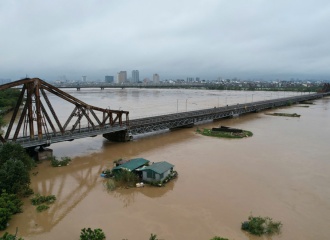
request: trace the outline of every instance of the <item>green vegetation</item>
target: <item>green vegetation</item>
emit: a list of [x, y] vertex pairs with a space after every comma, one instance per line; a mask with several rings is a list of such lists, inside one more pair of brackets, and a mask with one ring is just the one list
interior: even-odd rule
[[67, 157], [61, 157], [61, 160], [59, 160], [54, 156], [50, 159], [51, 161], [51, 165], [54, 167], [58, 167], [65, 166], [69, 165], [69, 163], [71, 160], [71, 158]]
[[23, 202], [18, 198], [16, 194], [11, 194], [7, 193], [4, 189], [2, 192], [0, 196], [0, 230], [2, 230], [6, 229], [8, 223], [12, 216], [13, 215], [22, 212], [22, 208]]
[[25, 240], [22, 238], [17, 238], [16, 234], [14, 235], [10, 234], [7, 232], [6, 231], [2, 237], [0, 235], [0, 240]]
[[1, 90], [0, 93], [0, 113], [6, 112], [11, 109], [14, 108], [17, 102], [21, 92], [20, 91], [19, 89], [9, 88], [10, 89]]
[[119, 171], [114, 174], [114, 178], [116, 182], [120, 185], [124, 186], [125, 187], [135, 187], [135, 184], [139, 182], [140, 181], [139, 176], [138, 176], [132, 172], [127, 170], [121, 169], [121, 171]]
[[0, 200], [0, 230], [4, 230], [12, 216], [14, 214], [21, 212], [22, 201], [18, 197], [25, 197], [30, 195], [34, 192], [30, 188], [30, 179], [29, 170], [35, 165], [34, 162], [20, 145], [12, 143], [4, 143], [0, 148], [0, 177], [1, 175], [0, 188], [1, 193]]
[[54, 203], [56, 199], [55, 195], [43, 196], [39, 194], [35, 194], [35, 195], [31, 200], [32, 205], [38, 206], [36, 208], [36, 209], [39, 213], [40, 212], [44, 211], [48, 209], [50, 204]]
[[0, 183], [0, 189], [3, 190], [7, 191], [8, 193], [17, 194], [21, 196], [25, 196], [29, 195], [32, 191], [29, 186], [30, 184], [30, 178], [28, 170], [24, 167], [24, 165], [21, 161], [16, 159], [12, 159], [4, 163], [0, 168], [0, 175], [2, 180]]
[[157, 235], [152, 233], [151, 234], [151, 235], [149, 239], [150, 240], [158, 240], [157, 237]]
[[32, 205], [38, 205], [46, 203], [44, 204], [50, 204], [54, 203], [56, 199], [55, 195], [43, 196], [39, 194], [35, 194], [35, 195], [31, 200]]
[[36, 207], [36, 209], [39, 213], [40, 212], [44, 211], [50, 208], [48, 207], [50, 206], [43, 204], [39, 205]]
[[20, 196], [27, 196], [32, 194], [34, 192], [29, 188], [30, 182], [30, 177], [29, 172], [35, 164], [33, 160], [29, 156], [26, 152], [23, 147], [18, 144], [12, 143], [6, 143], [0, 147], [0, 173], [2, 180], [0, 183], [0, 190], [5, 190], [9, 193], [16, 194]]
[[6, 124], [3, 118], [3, 115], [8, 112], [15, 107], [16, 103], [17, 102], [20, 95], [20, 90], [18, 89], [6, 89], [1, 91], [0, 92], [0, 130]]
[[216, 236], [210, 239], [211, 240], [229, 240], [226, 238], [224, 238]]
[[96, 229], [92, 230], [91, 228], [85, 228], [81, 230], [80, 239], [81, 240], [102, 240], [106, 239], [106, 237], [102, 229]]
[[282, 226], [282, 222], [274, 222], [271, 218], [267, 217], [253, 217], [252, 215], [248, 217], [248, 221], [243, 222], [241, 226], [242, 230], [250, 232], [252, 234], [260, 236], [264, 234], [269, 235], [275, 234], [279, 234]]
[[33, 159], [27, 154], [25, 149], [20, 145], [16, 143], [13, 143], [9, 142], [1, 146], [0, 147], [0, 166], [1, 166], [6, 162], [9, 160], [18, 160], [22, 162], [27, 170], [31, 170], [35, 165], [35, 163]]
[[265, 113], [265, 115], [278, 116], [293, 117], [299, 117], [302, 116], [296, 113], [291, 114], [287, 113]]
[[209, 136], [221, 138], [240, 138], [249, 137], [253, 136], [253, 133], [249, 131], [244, 130], [241, 132], [227, 132], [217, 131], [213, 131], [210, 129], [202, 129], [204, 130], [197, 129], [196, 132], [205, 136]]
[[110, 191], [112, 191], [116, 189], [116, 184], [114, 180], [112, 179], [107, 179], [106, 184], [105, 182], [105, 187]]

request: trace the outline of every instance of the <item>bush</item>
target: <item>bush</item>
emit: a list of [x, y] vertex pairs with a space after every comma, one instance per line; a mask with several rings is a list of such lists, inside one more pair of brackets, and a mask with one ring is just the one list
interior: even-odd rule
[[15, 235], [10, 234], [7, 232], [6, 231], [2, 237], [0, 237], [0, 240], [25, 240], [22, 238], [17, 238], [17, 236]]
[[36, 207], [36, 209], [39, 213], [40, 212], [44, 211], [50, 208], [48, 207], [50, 206], [43, 204], [39, 205]]
[[51, 165], [54, 167], [58, 167], [65, 166], [69, 165], [69, 163], [71, 160], [71, 158], [67, 157], [62, 157], [61, 160], [58, 160], [54, 155], [51, 159]]
[[282, 226], [282, 222], [273, 222], [272, 218], [266, 217], [253, 217], [252, 215], [248, 217], [248, 221], [243, 222], [241, 226], [241, 229], [249, 232], [252, 234], [260, 236], [264, 234], [272, 235], [273, 234], [279, 234]]
[[31, 200], [32, 205], [37, 205], [36, 210], [39, 212], [41, 212], [46, 210], [50, 207], [47, 205], [54, 203], [54, 202], [56, 199], [55, 195], [43, 196], [39, 194], [35, 194], [35, 195]]
[[19, 160], [23, 163], [27, 170], [31, 170], [35, 165], [35, 163], [33, 159], [27, 154], [25, 149], [20, 145], [16, 143], [15, 143], [8, 142], [1, 146], [0, 147], [0, 167], [6, 162], [14, 159]]
[[151, 234], [151, 235], [149, 239], [150, 240], [158, 240], [157, 237], [157, 235], [152, 233]]
[[106, 237], [102, 229], [96, 229], [92, 230], [91, 228], [85, 228], [81, 230], [80, 239], [81, 240], [104, 240]]
[[18, 198], [16, 194], [10, 194], [3, 190], [0, 196], [0, 230], [2, 230], [6, 229], [7, 225], [13, 214], [16, 214], [22, 212], [22, 208], [23, 202]]
[[107, 190], [112, 191], [116, 189], [116, 185], [113, 179], [108, 179], [105, 184], [105, 185], [107, 189]]
[[120, 182], [125, 185], [129, 187], [134, 187], [136, 183], [138, 183], [140, 180], [138, 176], [134, 173], [130, 171], [122, 169], [121, 170], [115, 173], [114, 175], [114, 179], [119, 182]]
[[229, 240], [226, 238], [224, 238], [216, 236], [210, 239], [211, 240]]
[[26, 167], [22, 161], [15, 159], [11, 159], [5, 162], [4, 162], [0, 168], [0, 174], [1, 178], [0, 185], [0, 189], [5, 189], [8, 193], [17, 194], [21, 196], [25, 196], [32, 191], [29, 186], [30, 184], [30, 177], [29, 172]]
[[56, 199], [55, 195], [43, 196], [39, 194], [35, 194], [35, 195], [31, 200], [32, 205], [38, 205], [46, 203], [44, 204], [50, 204], [54, 203], [54, 202]]

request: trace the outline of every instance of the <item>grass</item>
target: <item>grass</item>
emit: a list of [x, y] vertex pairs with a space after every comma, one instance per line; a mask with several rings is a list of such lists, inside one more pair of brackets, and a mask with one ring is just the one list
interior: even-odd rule
[[221, 138], [240, 138], [249, 137], [253, 136], [253, 133], [249, 131], [243, 130], [244, 131], [240, 133], [232, 132], [227, 132], [217, 131], [213, 131], [210, 129], [205, 129], [201, 130], [197, 129], [196, 132], [205, 136], [209, 136]]

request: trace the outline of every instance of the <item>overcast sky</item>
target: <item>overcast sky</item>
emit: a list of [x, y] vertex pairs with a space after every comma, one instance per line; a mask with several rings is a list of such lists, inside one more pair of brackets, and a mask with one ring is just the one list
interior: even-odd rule
[[127, 71], [129, 77], [133, 69], [140, 70], [140, 78], [151, 77], [153, 73], [158, 73], [162, 79], [173, 78], [199, 77], [203, 79], [230, 78], [236, 77], [244, 79], [288, 79], [293, 78], [330, 80], [330, 0], [169, 0], [58, 0], [54, 1], [38, 0], [0, 0], [0, 78], [10, 78], [14, 81], [26, 76], [37, 77], [50, 81], [65, 77], [70, 80], [81, 79], [81, 75], [86, 75], [88, 80], [104, 80], [104, 75], [113, 75], [122, 70]]

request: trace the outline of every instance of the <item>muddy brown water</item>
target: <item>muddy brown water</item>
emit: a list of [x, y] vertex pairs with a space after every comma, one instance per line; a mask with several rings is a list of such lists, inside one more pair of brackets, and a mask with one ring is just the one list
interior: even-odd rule
[[[122, 143], [112, 143], [105, 140], [101, 136], [52, 145], [56, 156], [69, 156], [73, 158], [69, 166], [57, 168], [51, 167], [49, 162], [40, 163], [33, 171], [31, 188], [37, 193], [46, 195], [53, 194], [57, 197], [56, 202], [45, 212], [37, 213], [34, 206], [25, 198], [24, 212], [13, 217], [6, 231], [14, 232], [18, 226], [18, 235], [25, 238], [38, 240], [79, 239], [81, 229], [87, 227], [103, 229], [108, 239], [120, 239], [138, 240], [149, 239], [151, 233], [155, 233], [161, 239], [169, 240], [184, 239], [208, 240], [216, 235], [232, 239], [328, 239], [330, 235], [330, 152], [329, 148], [330, 126], [330, 98], [315, 101], [307, 108], [295, 106], [266, 111], [274, 112], [299, 113], [301, 118], [278, 117], [266, 115], [262, 112], [204, 124], [188, 129], [169, 131], [137, 137], [132, 142]], [[121, 158], [134, 158], [142, 157], [154, 162], [165, 160], [175, 165], [175, 169], [179, 172], [179, 177], [162, 188], [152, 187], [116, 190], [109, 193], [104, 186], [104, 180], [99, 175], [102, 170], [112, 166], [114, 160]], [[84, 99], [83, 93], [67, 90], [87, 102], [100, 101], [96, 96], [104, 94], [107, 100], [125, 109], [136, 106], [144, 115], [152, 115], [152, 111], [142, 110], [149, 103], [154, 106], [163, 102], [164, 112], [176, 111], [181, 100], [185, 111], [185, 98], [192, 102], [195, 96], [206, 104], [195, 103], [205, 106], [217, 105], [220, 97], [225, 102], [223, 95], [217, 96], [214, 91], [154, 90], [127, 90], [122, 94], [115, 90], [107, 98], [105, 93], [97, 90]], [[283, 223], [282, 234], [267, 238], [254, 237], [240, 230], [240, 224], [251, 214], [261, 216], [269, 216]], [[253, 137], [242, 139], [219, 139], [196, 134], [196, 128], [209, 128], [222, 125], [246, 129], [253, 132]], [[244, 102], [248, 98], [246, 93], [234, 93], [238, 95], [232, 101]], [[255, 93], [254, 99], [260, 101], [271, 93]]]

